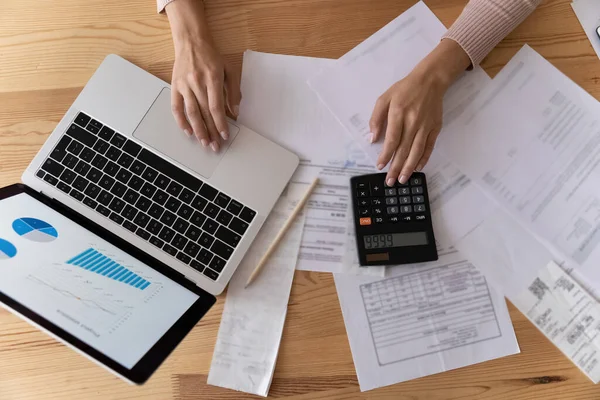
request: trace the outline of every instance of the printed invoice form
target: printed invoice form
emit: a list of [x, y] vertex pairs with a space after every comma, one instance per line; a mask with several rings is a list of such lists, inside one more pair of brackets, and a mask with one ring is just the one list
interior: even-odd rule
[[469, 109], [439, 137], [438, 147], [503, 208], [547, 246], [561, 260], [567, 261], [567, 266], [576, 268], [597, 291], [600, 287], [600, 179], [600, 103], [566, 77], [529, 47], [525, 45], [482, 94], [476, 105]]

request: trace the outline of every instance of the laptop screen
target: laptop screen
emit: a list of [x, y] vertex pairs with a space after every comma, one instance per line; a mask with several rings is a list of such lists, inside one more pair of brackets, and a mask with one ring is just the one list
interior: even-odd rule
[[199, 296], [25, 193], [0, 200], [0, 291], [126, 368], [131, 369], [197, 300]]

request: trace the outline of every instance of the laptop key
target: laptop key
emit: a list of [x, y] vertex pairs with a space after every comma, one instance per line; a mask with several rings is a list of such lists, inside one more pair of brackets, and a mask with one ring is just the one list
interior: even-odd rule
[[102, 176], [103, 175], [101, 171], [94, 167], [93, 166], [86, 176], [89, 180], [95, 183], [98, 183]]
[[95, 209], [97, 206], [98, 205], [97, 202], [88, 197], [87, 197], [83, 200], [83, 204], [84, 204], [89, 207], [93, 209]]
[[170, 194], [175, 197], [179, 196], [183, 188], [183, 186], [178, 183], [174, 181], [171, 181], [166, 191]]
[[97, 197], [101, 190], [98, 186], [93, 183], [90, 182], [84, 192], [87, 196], [93, 199], [94, 199]]
[[126, 201], [130, 204], [135, 204], [139, 198], [140, 196], [140, 194], [135, 191], [131, 189], [128, 189], [126, 193], [123, 197], [125, 201]]
[[68, 194], [70, 190], [70, 189], [69, 185], [61, 181], [56, 185], [58, 189]]
[[77, 176], [73, 171], [66, 169], [61, 175], [59, 179], [67, 184], [71, 185]]
[[83, 149], [79, 156], [82, 160], [88, 163], [91, 163], [94, 158], [96, 155], [96, 154], [93, 150], [88, 147], [87, 147]]
[[215, 235], [216, 237], [220, 239], [227, 244], [234, 248], [238, 245], [241, 239], [241, 236], [225, 227], [221, 226], [220, 226], [217, 231]]
[[184, 250], [185, 253], [189, 256], [193, 258], [195, 258], [201, 249], [201, 247], [197, 244], [193, 242], [190, 241], [186, 246]]
[[111, 202], [109, 206], [109, 208], [113, 211], [117, 213], [121, 213], [121, 212], [125, 206], [126, 203], [122, 200], [118, 198], [114, 198]]
[[249, 224], [236, 217], [234, 217], [230, 223], [228, 227], [235, 232], [241, 235], [243, 235], [247, 229]]
[[147, 241], [151, 236], [150, 233], [141, 228], [138, 228], [135, 233], [136, 233], [136, 235]]
[[202, 233], [201, 229], [198, 228], [193, 225], [190, 225], [190, 226], [185, 234], [185, 236], [189, 239], [196, 242]]
[[235, 200], [231, 200], [231, 201], [227, 207], [227, 211], [228, 211], [234, 215], [236, 216], [239, 214], [243, 207], [243, 205]]
[[216, 256], [214, 256], [209, 265], [210, 268], [217, 272], [221, 272], [223, 269], [226, 263], [224, 260]]
[[104, 174], [100, 180], [98, 184], [99, 184], [99, 186], [107, 190], [111, 190], [110, 189], [113, 185], [115, 182], [115, 180], [111, 177], [105, 174]]
[[132, 177], [132, 173], [126, 169], [125, 168], [121, 168], [118, 172], [115, 177], [118, 181], [124, 184], [128, 184], [127, 183], [130, 179]]
[[63, 162], [63, 165], [71, 169], [74, 169], [77, 164], [79, 160], [78, 159], [75, 155], [68, 153], [67, 153], [65, 157], [62, 162]]
[[137, 228], [136, 225], [131, 222], [126, 220], [126, 221], [123, 222], [122, 226], [129, 230], [129, 231], [134, 232], [135, 232]]
[[162, 174], [160, 174], [156, 179], [154, 182], [154, 183], [157, 187], [161, 189], [166, 190], [168, 186], [171, 181], [169, 178]]
[[153, 217], [157, 219], [161, 216], [164, 210], [165, 209], [157, 204], [153, 203], [151, 207], [149, 208], [148, 213]]
[[176, 256], [176, 258], [186, 264], [190, 263], [191, 262], [191, 258], [189, 256], [182, 252], [179, 252]]
[[168, 254], [172, 256], [176, 256], [177, 252], [177, 249], [172, 246], [168, 244], [166, 244], [163, 246], [163, 250]]
[[199, 227], [201, 227], [204, 222], [206, 221], [207, 217], [198, 212], [194, 212], [191, 218], [190, 217], [190, 222]]
[[84, 146], [80, 142], [76, 141], [71, 141], [71, 142], [67, 148], [67, 151], [75, 155], [79, 155], [82, 150], [83, 150]]
[[135, 174], [139, 176], [141, 176], [144, 171], [145, 167], [146, 168], [145, 164], [138, 160], [134, 160], [133, 164], [130, 166], [129, 170]]
[[50, 159], [46, 159], [46, 160], [42, 166], [41, 169], [56, 177], [59, 177], [62, 173], [64, 171], [65, 167], [61, 165], [57, 162], [54, 160]]
[[205, 231], [211, 234], [214, 234], [217, 229], [219, 225], [217, 222], [209, 218], [208, 218], [202, 227]]
[[171, 243], [173, 246], [180, 250], [183, 250], [186, 245], [187, 245], [188, 241], [185, 237], [180, 234], [176, 234]]
[[94, 145], [96, 141], [96, 137], [82, 128], [74, 124], [72, 124], [68, 129], [66, 133], [69, 136], [90, 147]]
[[36, 172], [36, 176], [41, 179], [43, 179], [46, 174], [46, 172], [41, 170], [39, 170]]
[[83, 176], [87, 175], [87, 174], [91, 168], [91, 166], [83, 161], [81, 159], [76, 166], [74, 170], [79, 174]]
[[175, 232], [171, 229], [168, 227], [164, 226], [161, 231], [158, 237], [166, 242], [171, 242], [172, 239], [175, 234]]
[[170, 227], [172, 226], [176, 219], [177, 218], [176, 215], [171, 212], [167, 210], [166, 210], [160, 219], [161, 222], [166, 225]]
[[140, 192], [147, 197], [152, 197], [156, 191], [156, 188], [149, 183], [147, 181], [143, 186]]
[[114, 212], [112, 212], [109, 217], [110, 219], [120, 225], [124, 222], [124, 218], [118, 214]]
[[230, 247], [224, 243], [219, 240], [215, 240], [210, 250], [213, 252], [217, 255], [227, 260], [229, 259], [233, 252], [233, 248]]
[[135, 218], [133, 222], [140, 227], [145, 228], [146, 228], [146, 226], [150, 220], [150, 217], [144, 213], [143, 212], [139, 212]]
[[81, 202], [85, 198], [84, 194], [79, 191], [75, 189], [72, 189], [69, 194], [70, 194], [70, 196]]
[[139, 211], [132, 206], [128, 204], [126, 204], [121, 214], [124, 218], [131, 221], [134, 220], [135, 217], [138, 212]]
[[96, 154], [96, 155], [91, 163], [94, 167], [101, 169], [103, 169], [106, 165], [108, 163], [108, 159], [100, 154]]
[[79, 112], [74, 121], [74, 122], [83, 127], [85, 127], [90, 120], [91, 118], [82, 112]]
[[117, 162], [118, 164], [124, 168], [129, 168], [132, 164], [134, 159], [129, 155], [125, 153], [122, 153]]
[[163, 206], [168, 199], [169, 195], [163, 191], [162, 190], [158, 190], [154, 195], [152, 198], [155, 202]]
[[216, 197], [214, 201], [214, 203], [215, 203], [222, 208], [225, 208], [228, 204], [231, 199], [230, 197], [222, 193], [219, 193]]
[[54, 177], [49, 174], [46, 174], [43, 179], [50, 184], [54, 186], [57, 185], [58, 181], [58, 179]]
[[146, 225], [146, 229], [152, 233], [152, 234], [157, 235], [159, 234], [163, 226], [164, 225], [155, 219], [151, 219], [147, 226]]
[[122, 154], [122, 153], [120, 150], [113, 146], [111, 146], [107, 151], [105, 154], [106, 157], [115, 162], [119, 159]]
[[199, 194], [211, 201], [217, 196], [218, 192], [218, 191], [209, 185], [205, 183], [200, 189]]
[[214, 271], [209, 268], [205, 268], [203, 272], [202, 273], [209, 278], [214, 281], [216, 281], [219, 275], [218, 273]]
[[67, 153], [67, 147], [71, 140], [68, 136], [63, 136], [58, 143], [54, 148], [50, 154], [50, 157], [55, 160], [59, 162], [61, 162], [66, 155]]
[[147, 212], [152, 204], [152, 201], [146, 197], [145, 196], [141, 196], [136, 203], [136, 207], [141, 210]]
[[197, 260], [193, 260], [190, 262], [190, 266], [199, 272], [201, 272], [203, 271], [205, 267], [199, 262]]
[[200, 196], [195, 196], [195, 197], [191, 204], [192, 206], [193, 207], [199, 211], [203, 211], [208, 202], [207, 200]]
[[107, 217], [111, 214], [111, 211], [109, 209], [102, 205], [98, 205], [96, 208], [96, 212], [97, 211], [104, 216]]
[[130, 180], [128, 183], [128, 186], [134, 190], [138, 191], [139, 190], [140, 190], [144, 183], [144, 181], [141, 177], [137, 176], [134, 175]]
[[173, 225], [173, 229], [182, 234], [184, 234], [187, 230], [190, 225], [190, 224], [181, 218], [177, 218], [177, 219]]
[[123, 147], [123, 151], [124, 151], [129, 154], [133, 157], [137, 157], [142, 147], [138, 144], [136, 143], [131, 140], [127, 140], [127, 141]]
[[109, 206], [114, 197], [114, 196], [105, 190], [102, 190], [102, 191], [98, 197], [97, 196], [97, 201], [101, 204], [105, 206]]
[[218, 206], [213, 203], [208, 203], [204, 210], [204, 214], [205, 214], [213, 219], [216, 218], [220, 210]]
[[240, 214], [241, 215], [239, 215], [241, 219], [248, 223], [251, 223], [256, 214], [256, 212], [252, 210], [247, 207], [244, 207], [244, 208]]
[[158, 170], [168, 177], [174, 180], [193, 191], [198, 191], [202, 183], [201, 181], [190, 174], [182, 170], [166, 160], [143, 148], [138, 157], [138, 159]]
[[147, 166], [142, 175], [143, 178], [149, 182], [154, 182], [158, 175], [158, 172], [152, 168]]
[[98, 135], [101, 138], [106, 141], [110, 141], [114, 133], [114, 130], [111, 129], [106, 126], [104, 126], [100, 131]]
[[220, 210], [219, 214], [216, 219], [218, 222], [226, 226], [229, 224], [233, 217], [230, 213], [224, 210]]
[[205, 265], [208, 265], [214, 255], [209, 250], [202, 248], [198, 256], [196, 258], [199, 262]]
[[183, 219], [188, 220], [194, 211], [192, 208], [184, 204], [178, 209], [177, 214], [183, 218]]
[[91, 120], [86, 127], [87, 130], [95, 134], [98, 134], [104, 125], [93, 119], [91, 119]]
[[155, 246], [159, 248], [161, 248], [164, 246], [164, 242], [160, 239], [154, 236], [150, 238], [149, 242]]
[[107, 165], [103, 168], [103, 171], [108, 175], [112, 177], [115, 177], [120, 167], [115, 163], [111, 161], [108, 161]]
[[125, 137], [120, 134], [115, 132], [114, 136], [111, 138], [110, 143], [115, 146], [115, 147], [120, 148], [124, 145], [127, 140]]
[[94, 143], [93, 149], [98, 152], [98, 153], [103, 155], [110, 147], [110, 144], [104, 140], [100, 139], [99, 138], [95, 144]]
[[165, 204], [165, 207], [169, 210], [173, 212], [177, 212], [177, 211], [181, 205], [181, 201], [180, 201], [173, 197], [170, 197]]
[[197, 242], [199, 243], [203, 246], [208, 249], [211, 246], [215, 239], [211, 236], [206, 233], [203, 233], [201, 236], [199, 241]]
[[116, 181], [111, 190], [111, 193], [118, 197], [122, 197], [125, 193], [127, 189], [127, 187], [121, 183]]
[[186, 188], [185, 187], [179, 196], [179, 199], [184, 203], [189, 205], [194, 198], [194, 196], [195, 196], [193, 192]]

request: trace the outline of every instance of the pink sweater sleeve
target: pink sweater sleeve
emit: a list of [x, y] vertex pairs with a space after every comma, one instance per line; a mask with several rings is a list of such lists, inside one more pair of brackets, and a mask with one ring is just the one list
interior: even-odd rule
[[517, 26], [540, 4], [542, 0], [470, 0], [459, 17], [444, 36], [457, 42], [469, 56], [474, 66], [479, 64], [495, 46]]

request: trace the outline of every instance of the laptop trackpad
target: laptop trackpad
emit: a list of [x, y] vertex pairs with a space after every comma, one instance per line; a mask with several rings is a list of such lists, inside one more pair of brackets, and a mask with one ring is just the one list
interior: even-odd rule
[[231, 143], [239, 133], [239, 128], [229, 122], [230, 138], [226, 141], [221, 141], [221, 147], [219, 153], [214, 153], [209, 147], [204, 148], [195, 136], [188, 136], [180, 129], [171, 113], [171, 92], [169, 88], [164, 88], [159, 95], [133, 134], [133, 136], [160, 153], [189, 168], [206, 178], [210, 178]]

